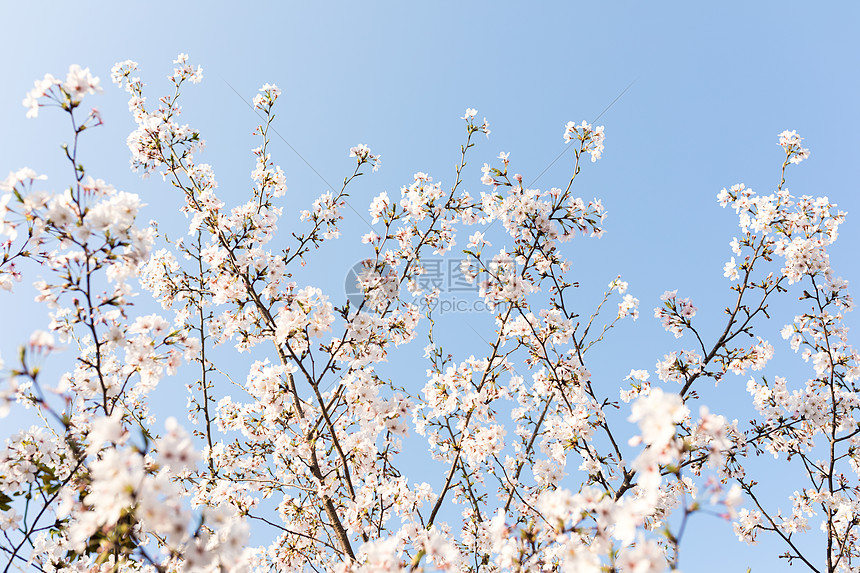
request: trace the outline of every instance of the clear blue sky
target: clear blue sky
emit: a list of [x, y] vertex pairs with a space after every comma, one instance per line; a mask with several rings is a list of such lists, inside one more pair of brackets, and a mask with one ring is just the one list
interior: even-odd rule
[[[106, 125], [85, 140], [84, 162], [92, 174], [139, 195], [151, 206], [145, 217], [160, 218], [180, 203], [167, 186], [129, 173], [125, 137], [134, 127], [126, 109], [126, 95], [109, 83], [109, 69], [117, 60], [136, 59], [153, 96], [164, 90], [173, 57], [183, 51], [204, 68], [204, 82], [185, 91], [186, 121], [201, 130], [209, 146], [199, 160], [214, 165], [223, 199], [236, 204], [248, 188], [255, 117], [232, 89], [248, 100], [264, 82], [276, 83], [284, 90], [275, 127], [325, 179], [336, 185], [351, 167], [347, 149], [361, 141], [383, 156], [383, 170], [359, 182], [350, 201], [364, 216], [370, 198], [384, 189], [393, 195], [420, 170], [449, 185], [463, 134], [461, 115], [470, 106], [489, 119], [493, 135], [479, 140], [466, 175], [466, 190], [481, 192], [479, 165], [505, 151], [511, 153], [512, 169], [531, 181], [563, 150], [562, 131], [567, 120], [592, 120], [630, 84], [634, 84], [596, 123], [606, 125], [606, 150], [601, 162], [586, 165], [577, 184], [583, 198], [601, 197], [609, 213], [605, 238], [568, 245], [581, 284], [582, 311], [587, 313], [608, 281], [621, 272], [640, 301], [642, 315], [635, 327], [627, 324], [592, 361], [592, 368], [611, 389], [632, 368], [652, 368], [658, 358], [679, 346], [650, 316], [660, 294], [670, 288], [694, 299], [706, 332], [716, 335], [731, 295], [721, 273], [737, 223], [734, 214], [719, 208], [714, 197], [721, 188], [740, 181], [766, 194], [776, 187], [781, 159], [776, 135], [785, 129], [796, 129], [813, 155], [790, 173], [788, 188], [797, 194], [827, 195], [850, 214], [830, 257], [839, 274], [860, 285], [856, 253], [860, 243], [857, 172], [860, 87], [860, 6], [849, 1], [815, 6], [774, 2], [662, 3], [458, 3], [251, 3], [187, 2], [179, 4], [102, 2], [39, 4], [0, 0], [0, 21], [6, 23], [0, 67], [0, 176], [25, 165], [50, 174], [57, 185], [67, 180], [57, 145], [67, 137], [59, 114], [46, 112], [36, 120], [25, 120], [21, 98], [45, 72], [61, 75], [75, 62], [101, 77], [106, 93], [89, 100], [100, 107]], [[700, 515], [690, 526], [684, 571], [776, 571], [788, 568], [769, 546], [750, 550], [736, 542], [726, 525]], [[337, 299], [346, 268], [363, 254], [354, 247], [365, 225], [348, 211], [343, 238], [324, 254], [331, 266], [313, 278]], [[299, 211], [327, 187], [282, 141], [274, 141], [273, 157], [286, 170], [292, 209]], [[713, 410], [743, 419], [751, 414], [741, 378], [705, 396]], [[453, 317], [446, 334], [453, 348], [481, 349], [461, 322], [468, 319], [480, 330], [491, 324], [488, 316]], [[778, 350], [769, 376], [796, 362], [777, 333], [795, 312], [790, 309], [762, 330]], [[17, 326], [0, 331], [0, 353], [9, 360], [31, 329]], [[534, 186], [543, 188], [566, 183], [572, 153], [553, 165]], [[10, 326], [24, 317], [20, 297], [0, 296]], [[411, 383], [416, 391], [423, 383], [423, 368]]]

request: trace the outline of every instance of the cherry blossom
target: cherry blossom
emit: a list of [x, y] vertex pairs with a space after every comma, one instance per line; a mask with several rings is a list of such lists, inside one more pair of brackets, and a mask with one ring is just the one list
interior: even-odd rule
[[[693, 513], [733, 528], [740, 542], [754, 544], [767, 535], [783, 545], [789, 561], [817, 571], [854, 571], [858, 561], [860, 360], [848, 337], [845, 315], [855, 307], [846, 283], [831, 267], [829, 251], [846, 216], [827, 197], [793, 196], [785, 186], [786, 170], [810, 156], [794, 130], [779, 134], [783, 168], [776, 188], [764, 196], [739, 183], [720, 190], [716, 201], [738, 218], [729, 261], [720, 263], [729, 293], [723, 325], [713, 333], [699, 326], [706, 313], [673, 289], [663, 293], [653, 316], [669, 334], [652, 371], [637, 364], [623, 380], [606, 380], [593, 347], [613, 345], [615, 329], [641, 327], [635, 278], [598, 277], [572, 260], [564, 242], [588, 243], [608, 232], [603, 201], [577, 195], [581, 160], [597, 161], [605, 150], [604, 126], [566, 123], [563, 140], [573, 151], [570, 179], [548, 188], [525, 187], [507, 152], [478, 155], [475, 134], [490, 135], [489, 122], [467, 107], [464, 138], [454, 172], [440, 178], [419, 170], [395, 192], [367, 192], [372, 230], [359, 232], [362, 257], [349, 298], [311, 283], [302, 267], [328, 263], [324, 249], [353, 238], [342, 222], [360, 175], [380, 168], [380, 156], [363, 143], [350, 148], [343, 183], [304, 203], [288, 194], [287, 173], [273, 161], [270, 136], [281, 89], [266, 82], [252, 98], [258, 115], [248, 197], [221, 193], [215, 166], [197, 160], [205, 148], [201, 132], [181, 122], [183, 89], [203, 81], [202, 70], [181, 53], [173, 63], [169, 95], [153, 98], [131, 59], [114, 66], [110, 80], [126, 91], [134, 128], [126, 140], [133, 172], [162, 175], [136, 193], [116, 189], [82, 167], [83, 131], [102, 124], [99, 111], [81, 112], [83, 99], [103, 90], [88, 68], [72, 65], [64, 81], [47, 74], [23, 100], [30, 118], [49, 105], [70, 116], [75, 145], [65, 147], [73, 178], [57, 185], [29, 167], [13, 171], [0, 185], [0, 289], [31, 292], [51, 317], [25, 334], [16, 362], [1, 363], [0, 415], [27, 408], [44, 423], [9, 435], [0, 454], [0, 547], [15, 564], [58, 573], [89, 571], [593, 571], [644, 572], [688, 569], [684, 530]], [[458, 269], [494, 318], [482, 352], [448, 347], [437, 331], [439, 287], [426, 281], [439, 256], [461, 251]], [[763, 453], [801, 468], [807, 477], [780, 505], [761, 493], [773, 476], [758, 476], [750, 457]], [[711, 409], [702, 396], [706, 378], [716, 386], [744, 380], [756, 418], [747, 422]], [[189, 221], [178, 230], [140, 223], [139, 214], [163, 192], [175, 193]], [[156, 390], [179, 379], [186, 394], [187, 420], [161, 419]], [[783, 342], [774, 345], [761, 335], [765, 321], [799, 297], [801, 305], [780, 323]], [[804, 371], [781, 372], [771, 362], [776, 353], [790, 350], [807, 363]], [[414, 348], [424, 355], [398, 374], [385, 363]], [[581, 280], [604, 290], [593, 304], [574, 294]], [[40, 365], [65, 358], [65, 372], [51, 380]], [[426, 466], [409, 465], [405, 449], [426, 448]], [[240, 375], [223, 366], [234, 350], [240, 357]], [[814, 556], [806, 547], [823, 538], [827, 549]], [[156, 304], [137, 304], [145, 291]]]

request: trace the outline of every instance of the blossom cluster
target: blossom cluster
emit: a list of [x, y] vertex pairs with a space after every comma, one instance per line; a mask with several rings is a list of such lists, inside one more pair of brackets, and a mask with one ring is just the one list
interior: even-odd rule
[[[146, 201], [87, 173], [78, 157], [78, 137], [101, 120], [95, 110], [77, 122], [82, 99], [102, 89], [88, 69], [72, 66], [64, 82], [47, 75], [24, 100], [30, 117], [52, 102], [71, 116], [76, 145], [66, 147], [74, 180], [55, 192], [44, 175], [26, 167], [12, 172], [0, 185], [0, 290], [17, 291], [35, 263], [43, 270], [32, 291], [50, 313], [50, 325], [31, 333], [15, 367], [1, 364], [0, 414], [27, 408], [45, 423], [10, 435], [0, 453], [0, 546], [11, 562], [55, 573], [94, 571], [195, 572], [328, 570], [341, 573], [391, 571], [678, 571], [687, 564], [681, 537], [689, 516], [704, 509], [730, 522], [740, 540], [751, 543], [768, 534], [785, 543], [788, 559], [810, 565], [815, 559], [793, 539], [816, 526], [827, 540], [827, 571], [854, 571], [858, 562], [860, 355], [849, 343], [844, 317], [855, 305], [827, 255], [846, 216], [827, 197], [792, 196], [784, 186], [786, 168], [810, 156], [795, 131], [778, 135], [784, 154], [781, 182], [766, 196], [740, 184], [721, 190], [717, 202], [736, 211], [739, 231], [723, 269], [732, 295], [721, 334], [711, 339], [700, 329], [693, 301], [667, 289], [653, 315], [685, 347], [669, 348], [652, 369], [631, 369], [626, 389], [607, 380], [593, 350], [638, 317], [640, 301], [618, 275], [591, 308], [573, 291], [594, 274], [573, 264], [565, 244], [606, 233], [604, 203], [575, 194], [581, 158], [603, 156], [604, 127], [569, 122], [563, 140], [574, 147], [572, 174], [566, 184], [544, 190], [526, 184], [506, 151], [474, 173], [467, 171], [476, 133], [490, 136], [489, 123], [466, 109], [464, 145], [450, 182], [419, 171], [396, 192], [368, 193], [371, 228], [360, 240], [365, 254], [347, 299], [310, 283], [302, 268], [326, 261], [325, 249], [341, 238], [349, 193], [365, 170], [378, 171], [382, 157], [362, 143], [349, 149], [353, 164], [339, 189], [331, 188], [300, 208], [268, 146], [280, 88], [267, 82], [254, 97], [259, 145], [251, 150], [250, 196], [239, 201], [220, 193], [214, 167], [196, 160], [204, 146], [200, 132], [180, 122], [182, 91], [202, 80], [202, 71], [180, 53], [168, 78], [173, 93], [150, 102], [134, 61], [118, 63], [111, 80], [127, 91], [134, 128], [127, 140], [133, 170], [168, 181], [189, 224], [179, 233], [137, 223]], [[700, 385], [767, 369], [778, 348], [755, 333], [768, 314], [768, 302], [790, 290], [800, 296], [803, 308], [782, 330], [783, 339], [811, 368], [806, 380], [783, 374], [746, 382], [758, 418], [743, 424], [700, 403]], [[433, 309], [440, 289], [424, 285], [433, 257], [460, 248], [465, 255], [460, 270], [493, 314], [494, 324], [483, 353], [446, 350]], [[763, 451], [803, 467], [810, 481], [789, 494], [789, 511], [769, 507], [746, 459]], [[175, 418], [159, 424], [158, 391], [164, 379], [187, 382], [188, 430]], [[407, 357], [417, 338], [425, 338], [423, 367], [397, 372], [386, 364], [396, 352]], [[67, 372], [48, 382], [40, 364], [62, 358], [61, 346], [75, 355]], [[225, 358], [231, 348], [250, 355], [239, 377]], [[428, 456], [419, 468], [404, 451], [418, 447]], [[140, 286], [158, 305], [131, 304]], [[463, 181], [483, 185], [469, 194]]]

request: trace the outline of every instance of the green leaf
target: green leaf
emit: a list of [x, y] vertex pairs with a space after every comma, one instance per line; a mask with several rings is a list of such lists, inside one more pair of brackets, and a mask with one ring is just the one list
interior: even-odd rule
[[0, 510], [7, 511], [11, 508], [11, 504], [12, 498], [4, 493], [0, 492]]

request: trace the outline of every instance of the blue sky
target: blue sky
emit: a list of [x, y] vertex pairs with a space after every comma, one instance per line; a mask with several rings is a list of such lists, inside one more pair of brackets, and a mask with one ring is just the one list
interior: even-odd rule
[[[605, 238], [579, 240], [567, 246], [581, 289], [582, 311], [588, 312], [612, 277], [620, 273], [641, 302], [641, 317], [635, 325], [625, 325], [593, 359], [593, 370], [612, 388], [633, 368], [648, 368], [678, 344], [650, 315], [667, 288], [693, 298], [706, 332], [716, 335], [731, 294], [721, 273], [737, 223], [734, 213], [720, 209], [714, 197], [722, 187], [741, 182], [767, 194], [776, 187], [782, 157], [776, 134], [795, 128], [813, 154], [789, 173], [788, 188], [796, 194], [827, 195], [850, 215], [831, 254], [834, 268], [854, 285], [860, 283], [856, 254], [860, 241], [857, 182], [860, 78], [858, 73], [860, 6], [847, 2], [816, 6], [772, 2], [668, 3], [475, 3], [251, 3], [186, 2], [182, 4], [90, 2], [73, 7], [0, 1], [6, 46], [0, 59], [0, 176], [25, 165], [48, 174], [57, 185], [67, 180], [58, 146], [68, 135], [58, 113], [45, 112], [36, 120], [25, 120], [21, 98], [45, 72], [61, 75], [75, 62], [101, 77], [106, 93], [89, 100], [101, 110], [106, 126], [85, 136], [85, 164], [92, 174], [142, 196], [150, 207], [145, 217], [169, 220], [180, 199], [156, 179], [144, 182], [129, 171], [125, 137], [133, 128], [124, 93], [109, 83], [109, 68], [119, 60], [137, 60], [152, 95], [164, 91], [174, 56], [183, 51], [204, 68], [204, 82], [185, 91], [185, 120], [202, 131], [208, 147], [199, 160], [213, 164], [224, 200], [236, 204], [249, 188], [256, 118], [234, 90], [249, 100], [263, 82], [277, 83], [283, 90], [275, 127], [304, 160], [279, 139], [272, 142], [273, 159], [284, 167], [295, 213], [327, 189], [326, 184], [303, 160], [336, 186], [351, 169], [348, 148], [366, 142], [383, 160], [382, 170], [357, 182], [349, 202], [364, 216], [370, 199], [384, 189], [392, 196], [420, 170], [450, 185], [464, 131], [461, 117], [468, 106], [490, 121], [491, 139], [479, 138], [466, 173], [466, 190], [481, 192], [479, 167], [504, 151], [511, 153], [511, 169], [533, 181], [563, 149], [563, 124], [593, 119], [630, 86], [596, 123], [606, 125], [606, 152], [597, 164], [586, 164], [576, 186], [581, 197], [601, 197], [608, 212]], [[685, 571], [780, 570], [788, 567], [767, 544], [753, 551], [735, 542], [727, 525], [700, 515], [689, 528]], [[348, 210], [342, 239], [319, 258], [310, 278], [338, 298], [347, 268], [364, 255], [355, 246], [366, 225]], [[705, 395], [713, 410], [743, 420], [752, 415], [741, 378]], [[453, 347], [480, 350], [465, 322], [487, 333], [489, 314], [453, 315], [444, 334]], [[761, 331], [778, 349], [770, 375], [797, 363], [777, 333], [796, 311], [790, 304]], [[569, 153], [548, 169], [534, 186], [542, 188], [566, 184], [573, 156]], [[22, 327], [0, 332], [0, 353], [8, 359], [30, 332]], [[0, 303], [14, 325], [30, 311], [19, 295], [0, 294]], [[411, 385], [423, 386], [423, 367]]]

